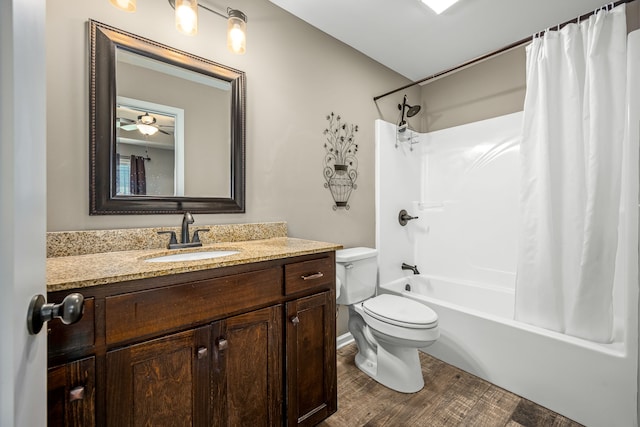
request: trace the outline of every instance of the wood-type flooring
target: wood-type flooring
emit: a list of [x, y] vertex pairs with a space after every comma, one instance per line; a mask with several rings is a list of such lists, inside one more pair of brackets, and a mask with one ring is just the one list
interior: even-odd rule
[[338, 378], [338, 411], [318, 426], [325, 427], [385, 426], [390, 427], [418, 426], [433, 427], [453, 426], [478, 427], [578, 427], [582, 425], [444, 362], [420, 352], [422, 370], [425, 380], [425, 386], [420, 392], [413, 394], [404, 394], [393, 391], [381, 385], [362, 372], [355, 366], [354, 359], [357, 349], [354, 342], [338, 350], [337, 358]]

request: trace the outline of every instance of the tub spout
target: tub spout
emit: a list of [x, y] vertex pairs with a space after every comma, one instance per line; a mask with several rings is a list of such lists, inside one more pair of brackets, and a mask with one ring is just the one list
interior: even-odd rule
[[402, 270], [411, 270], [416, 275], [420, 274], [420, 272], [418, 270], [417, 265], [409, 265], [405, 263], [402, 263], [402, 267], [401, 265]]

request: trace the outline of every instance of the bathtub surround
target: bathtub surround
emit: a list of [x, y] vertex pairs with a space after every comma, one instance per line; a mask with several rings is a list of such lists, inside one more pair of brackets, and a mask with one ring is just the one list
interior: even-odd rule
[[[397, 126], [377, 121], [376, 186], [377, 248], [380, 252], [380, 291], [413, 298], [429, 306], [438, 314], [442, 337], [425, 351], [442, 360], [586, 425], [597, 427], [625, 427], [637, 425], [638, 292], [637, 287], [637, 182], [627, 183], [625, 217], [621, 222], [618, 267], [614, 287], [613, 305], [615, 332], [613, 344], [599, 344], [515, 321], [513, 316], [516, 267], [520, 163], [519, 154], [522, 112], [420, 135], [419, 142], [411, 147], [406, 143], [395, 147]], [[636, 118], [629, 129], [633, 142], [638, 140], [638, 100], [632, 99], [629, 114]], [[420, 218], [402, 227], [397, 220], [401, 208]], [[403, 262], [417, 266], [422, 275], [400, 269]], [[637, 52], [630, 64], [640, 65], [640, 44], [629, 52]], [[629, 159], [637, 159], [637, 146], [632, 154], [622, 168], [638, 167]], [[630, 44], [640, 36], [631, 33]]]
[[625, 97], [627, 76], [626, 61], [627, 34], [625, 8], [624, 3], [611, 11], [603, 10], [578, 25], [568, 25], [560, 31], [549, 31], [537, 38], [527, 48], [527, 87], [524, 109], [520, 210], [521, 217], [516, 286], [516, 320], [594, 341], [606, 343], [613, 341], [613, 289], [616, 261], [619, 216], [621, 211], [620, 187], [622, 179], [638, 179], [637, 169], [627, 177], [622, 177], [622, 153], [625, 142], [626, 102]]

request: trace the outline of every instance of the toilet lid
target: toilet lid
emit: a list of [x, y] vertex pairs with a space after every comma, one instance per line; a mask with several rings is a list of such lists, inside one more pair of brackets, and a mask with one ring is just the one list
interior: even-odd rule
[[364, 302], [362, 306], [365, 313], [383, 322], [395, 325], [411, 328], [432, 328], [437, 326], [438, 316], [433, 310], [425, 305], [408, 298], [386, 294], [382, 294]]

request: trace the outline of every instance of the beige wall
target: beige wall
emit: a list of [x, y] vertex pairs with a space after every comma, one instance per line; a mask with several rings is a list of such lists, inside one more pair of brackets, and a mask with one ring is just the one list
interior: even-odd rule
[[[224, 215], [195, 215], [197, 223], [233, 223], [287, 220], [290, 236], [336, 242], [348, 246], [374, 244], [374, 119], [387, 115], [392, 122], [396, 116], [398, 99], [391, 97], [374, 103], [372, 97], [407, 83], [406, 79], [285, 12], [266, 0], [229, 0], [219, 4], [221, 10], [229, 6], [244, 11], [248, 17], [247, 53], [240, 57], [226, 51], [226, 20], [205, 11], [200, 12], [199, 33], [196, 37], [184, 36], [175, 30], [172, 10], [165, 0], [138, 1], [138, 12], [131, 14], [117, 10], [106, 0], [50, 0], [47, 4], [47, 131], [48, 231], [121, 228], [180, 224], [180, 215], [88, 216], [88, 103], [87, 22], [90, 18], [247, 72], [247, 199], [246, 214]], [[332, 197], [324, 185], [322, 170], [324, 153], [322, 132], [327, 124], [325, 116], [332, 111], [341, 115], [347, 122], [358, 124], [360, 130], [357, 135], [359, 168], [358, 187], [350, 196], [350, 211], [332, 209]]]
[[512, 113], [523, 110], [525, 90], [525, 50], [523, 46], [422, 86], [422, 101], [425, 111], [421, 118], [421, 126], [424, 131], [433, 131]]
[[[523, 110], [526, 85], [526, 60], [525, 47], [523, 46], [502, 54], [421, 86], [421, 104], [425, 113], [421, 113], [419, 127], [422, 132], [438, 130], [512, 113]], [[629, 31], [640, 28], [640, 4], [634, 2], [626, 4], [627, 26]]]

